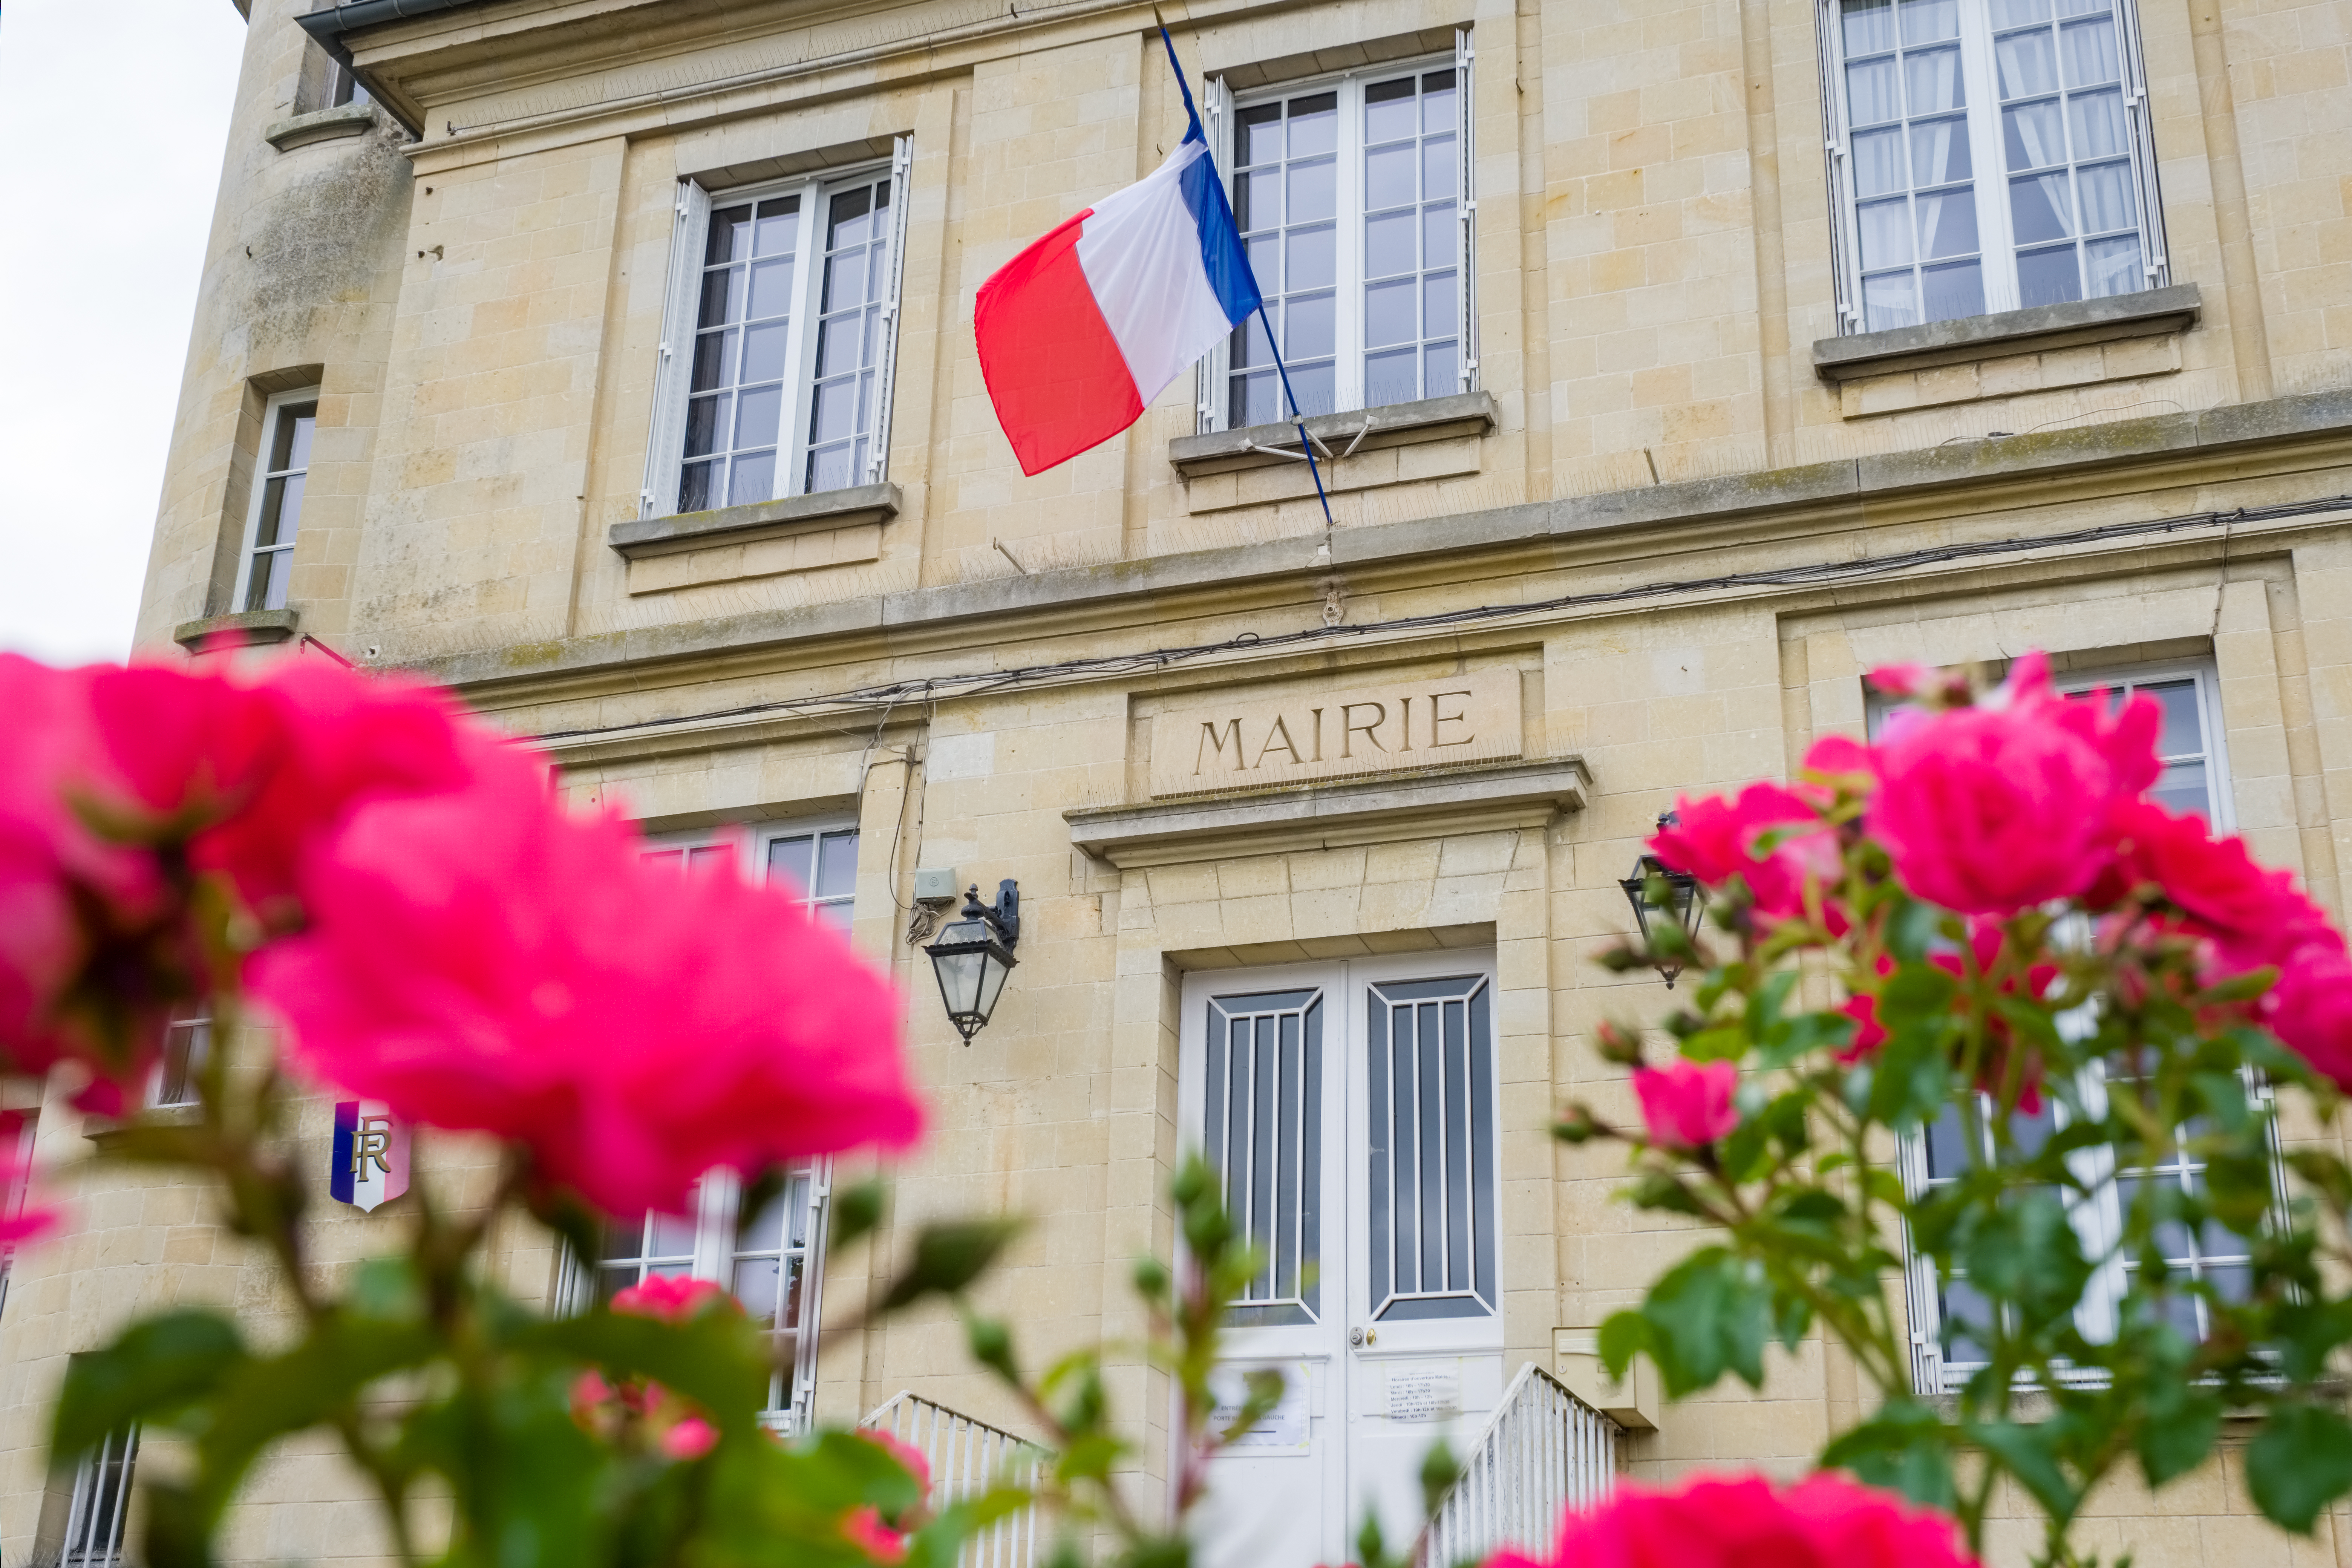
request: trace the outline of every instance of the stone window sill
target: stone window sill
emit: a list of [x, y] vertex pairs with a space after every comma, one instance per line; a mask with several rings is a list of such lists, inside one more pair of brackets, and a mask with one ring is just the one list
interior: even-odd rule
[[371, 131], [377, 121], [372, 103], [351, 104], [296, 116], [272, 123], [264, 131], [264, 138], [281, 153], [315, 142], [360, 135]]
[[[1486, 433], [1497, 425], [1495, 402], [1486, 392], [1475, 392], [1313, 417], [1305, 421], [1307, 432], [1318, 444], [1318, 457], [1328, 466], [1357, 453]], [[1170, 462], [1187, 479], [1225, 472], [1301, 461], [1296, 424], [1279, 423], [1176, 438], [1171, 443]]]
[[83, 1123], [83, 1137], [101, 1149], [112, 1151], [127, 1141], [128, 1135], [142, 1127], [161, 1128], [181, 1128], [200, 1126], [203, 1120], [202, 1106], [194, 1102], [178, 1105], [145, 1108], [122, 1120], [86, 1113]]
[[887, 482], [661, 518], [635, 520], [613, 525], [608, 533], [612, 549], [630, 560], [763, 541], [815, 527], [838, 527], [865, 522], [880, 523], [896, 516], [902, 505], [901, 490], [895, 484]]
[[2200, 290], [2191, 282], [2158, 289], [1816, 341], [1812, 353], [1817, 375], [1832, 384], [1941, 366], [1973, 363], [2134, 338], [2178, 335], [2197, 323], [2200, 310]]
[[299, 630], [299, 612], [289, 608], [236, 613], [205, 617], [180, 624], [173, 632], [173, 641], [196, 655], [223, 647], [268, 646], [294, 639]]

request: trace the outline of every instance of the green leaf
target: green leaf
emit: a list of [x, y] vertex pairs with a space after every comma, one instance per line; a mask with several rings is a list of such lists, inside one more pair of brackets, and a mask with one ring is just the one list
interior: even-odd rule
[[932, 1294], [956, 1295], [971, 1286], [1024, 1226], [1017, 1218], [937, 1223], [926, 1226], [918, 1234], [912, 1260], [887, 1294], [880, 1309], [886, 1312], [898, 1310]]
[[2276, 1405], [2261, 1431], [2248, 1446], [2245, 1467], [2251, 1496], [2264, 1516], [2285, 1529], [2309, 1534], [2316, 1517], [2332, 1501], [2352, 1488], [2352, 1426], [2336, 1411], [2300, 1403]]
[[2137, 1446], [2142, 1470], [2151, 1489], [2196, 1468], [2208, 1457], [2219, 1435], [2225, 1410], [2221, 1398], [2173, 1377], [2151, 1388]]
[[1680, 1054], [1687, 1059], [1699, 1062], [1717, 1060], [1738, 1061], [1745, 1055], [1750, 1043], [1748, 1035], [1739, 1026], [1727, 1025], [1706, 1028], [1684, 1038], [1679, 1045]]
[[[836, 1190], [831, 1200], [829, 1244], [835, 1247], [845, 1247], [878, 1228], [887, 1210], [888, 1185], [883, 1178], [877, 1175]], [[756, 1212], [746, 1208], [741, 1212]]]
[[1885, 981], [1878, 994], [1875, 1016], [1890, 1031], [1906, 1025], [1948, 1019], [1954, 1010], [1958, 991], [1957, 981], [1942, 968], [1928, 963], [1906, 963]]
[[1924, 1506], [1950, 1510], [1957, 1498], [1949, 1446], [1950, 1432], [1930, 1409], [1911, 1400], [1891, 1401], [1871, 1419], [1841, 1435], [1825, 1448], [1820, 1459], [1823, 1467], [1846, 1468], [1867, 1484], [1891, 1489]]
[[2062, 1525], [2072, 1519], [2081, 1501], [2080, 1493], [2067, 1479], [2053, 1453], [2054, 1438], [2047, 1426], [2028, 1426], [2008, 1421], [1967, 1423], [1963, 1432], [2021, 1483], [2053, 1520]]
[[1604, 1320], [1598, 1335], [1599, 1352], [1612, 1379], [1622, 1379], [1636, 1354], [1651, 1349], [1654, 1338], [1648, 1320], [1639, 1310], [1619, 1310]]
[[81, 1454], [126, 1425], [175, 1414], [212, 1394], [247, 1362], [247, 1352], [236, 1325], [224, 1316], [205, 1310], [189, 1308], [135, 1323], [104, 1349], [71, 1356], [51, 1426], [51, 1453], [60, 1460]]
[[1762, 1352], [1773, 1329], [1769, 1292], [1743, 1262], [1720, 1247], [1698, 1250], [1654, 1283], [1639, 1310], [1650, 1331], [1647, 1347], [1657, 1363], [1670, 1396], [1677, 1398], [1714, 1384], [1728, 1370], [1753, 1387], [1760, 1387], [1763, 1379]]

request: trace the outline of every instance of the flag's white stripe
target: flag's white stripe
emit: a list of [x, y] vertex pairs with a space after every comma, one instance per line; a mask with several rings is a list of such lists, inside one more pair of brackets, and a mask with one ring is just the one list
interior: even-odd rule
[[1149, 406], [1160, 392], [1214, 346], [1232, 325], [1208, 279], [1198, 226], [1185, 203], [1180, 183], [1184, 168], [1208, 150], [1199, 142], [1186, 142], [1147, 178], [1100, 201], [1086, 220], [1076, 248], [1092, 293], [1128, 364], [1142, 405]]

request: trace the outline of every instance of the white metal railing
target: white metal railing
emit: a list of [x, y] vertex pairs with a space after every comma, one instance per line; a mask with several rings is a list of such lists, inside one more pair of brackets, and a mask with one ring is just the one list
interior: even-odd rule
[[[929, 1469], [932, 1507], [937, 1510], [982, 1495], [997, 1482], [1028, 1485], [1046, 1451], [1013, 1434], [979, 1421], [903, 1390], [866, 1416], [860, 1426], [882, 1431], [922, 1454]], [[1038, 1557], [1034, 1506], [995, 1521], [969, 1539], [959, 1552], [958, 1568], [1030, 1568]]]
[[1564, 1509], [1594, 1507], [1610, 1494], [1614, 1485], [1619, 1425], [1581, 1400], [1549, 1372], [1530, 1361], [1514, 1377], [1468, 1455], [1461, 1473], [1431, 1521], [1425, 1562], [1433, 1568], [1484, 1559], [1505, 1545], [1544, 1553], [1556, 1539]]

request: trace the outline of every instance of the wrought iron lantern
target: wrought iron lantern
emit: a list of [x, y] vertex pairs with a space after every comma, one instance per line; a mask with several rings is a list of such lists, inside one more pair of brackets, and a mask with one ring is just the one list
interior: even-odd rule
[[970, 888], [962, 910], [925, 950], [932, 960], [947, 1013], [967, 1043], [987, 1025], [1011, 970], [1018, 962], [1013, 954], [1020, 931], [1017, 882], [1010, 879], [1003, 880], [993, 907], [980, 902], [976, 883]]
[[[1639, 858], [1633, 874], [1621, 880], [1620, 885], [1632, 905], [1646, 947], [1655, 951], [1652, 936], [1654, 922], [1663, 921], [1669, 913], [1686, 939], [1696, 942], [1706, 903], [1706, 891], [1693, 874], [1667, 869], [1656, 855], [1645, 853]], [[1660, 957], [1654, 964], [1670, 990], [1684, 967], [1679, 961]], [[1672, 811], [1657, 818], [1660, 829], [1676, 824], [1675, 815]]]

